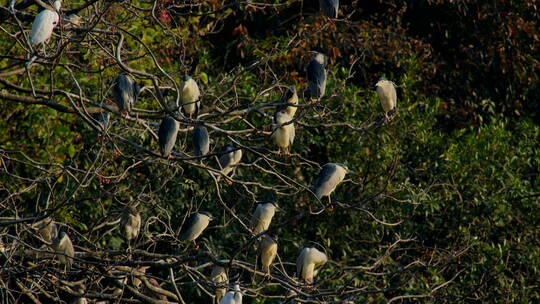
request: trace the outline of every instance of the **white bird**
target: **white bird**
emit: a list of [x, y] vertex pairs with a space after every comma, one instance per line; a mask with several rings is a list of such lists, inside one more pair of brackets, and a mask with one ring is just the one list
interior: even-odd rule
[[275, 214], [277, 207], [276, 203], [272, 202], [268, 202], [266, 203], [262, 203], [258, 204], [252, 216], [250, 226], [254, 234], [258, 234], [263, 231], [267, 230]]
[[62, 3], [60, 0], [56, 0], [54, 3], [54, 10], [48, 8], [40, 12], [35, 18], [32, 26], [31, 37], [31, 42], [34, 46], [45, 42], [51, 37], [53, 30], [57, 25], [59, 21], [59, 15], [58, 13], [61, 7]]
[[395, 109], [397, 101], [397, 95], [394, 82], [390, 81], [383, 77], [384, 78], [380, 78], [376, 85], [376, 91], [380, 100], [381, 105], [385, 115], [385, 119], [387, 122], [389, 118], [387, 113]]
[[242, 304], [242, 292], [241, 292], [239, 284], [235, 284], [234, 289], [234, 291], [230, 291], [225, 294], [220, 303], [221, 304]]
[[183, 81], [181, 90], [180, 99], [184, 112], [191, 118], [194, 113], [198, 112], [200, 105], [200, 100], [199, 102], [200, 95], [200, 91], [198, 86], [194, 79], [187, 75], [182, 78]]
[[291, 121], [292, 117], [288, 114], [287, 115], [287, 110], [282, 110], [275, 113], [274, 118], [274, 122], [273, 129], [272, 138], [274, 142], [278, 147], [283, 155], [289, 155], [290, 146], [293, 144], [295, 136], [295, 130], [294, 123], [284, 124]]
[[318, 176], [313, 184], [313, 189], [317, 198], [320, 200], [323, 196], [328, 196], [329, 203], [331, 203], [330, 195], [343, 180], [345, 177], [346, 173], [352, 172], [344, 165], [336, 163], [326, 163], [322, 168]]
[[317, 267], [325, 264], [328, 260], [326, 254], [311, 246], [303, 248], [296, 262], [297, 270], [297, 276], [302, 279], [309, 284], [313, 283], [314, 276], [318, 273]]
[[265, 272], [268, 276], [270, 273], [270, 267], [275, 259], [277, 254], [278, 246], [276, 241], [276, 237], [272, 237], [267, 234], [261, 241], [259, 248], [259, 255], [262, 267], [263, 272]]
[[[228, 280], [227, 274], [224, 268], [218, 265], [214, 265], [214, 266], [211, 273], [210, 279], [214, 282], [220, 284], [227, 284]], [[226, 292], [226, 288], [221, 288], [219, 287], [215, 289], [216, 302], [219, 303], [225, 294]]]

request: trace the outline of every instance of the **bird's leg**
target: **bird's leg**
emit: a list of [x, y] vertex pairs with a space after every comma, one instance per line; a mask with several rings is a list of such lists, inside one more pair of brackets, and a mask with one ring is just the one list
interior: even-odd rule
[[198, 250], [199, 249], [199, 245], [197, 244], [195, 240], [193, 240], [194, 248], [196, 250]]

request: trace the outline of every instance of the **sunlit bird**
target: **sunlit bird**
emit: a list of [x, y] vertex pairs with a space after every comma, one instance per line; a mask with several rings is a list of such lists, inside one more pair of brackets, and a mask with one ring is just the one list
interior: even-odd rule
[[319, 0], [320, 7], [324, 14], [329, 18], [330, 18], [334, 19], [338, 17], [339, 4], [339, 0]]
[[198, 125], [194, 128], [193, 135], [193, 148], [195, 155], [199, 157], [202, 156], [206, 155], [209, 151], [209, 135], [207, 129], [202, 125]]
[[177, 137], [179, 128], [179, 124], [173, 117], [167, 116], [162, 121], [159, 127], [158, 134], [160, 151], [163, 158], [169, 158], [173, 150]]
[[290, 156], [290, 148], [294, 141], [295, 137], [295, 128], [294, 123], [291, 123], [292, 117], [288, 115], [286, 110], [282, 110], [275, 113], [274, 118], [273, 132], [271, 136], [275, 144], [279, 149], [282, 155]]
[[280, 99], [281, 105], [277, 107], [277, 111], [282, 111], [280, 110], [286, 109], [287, 114], [292, 118], [294, 118], [294, 116], [298, 108], [298, 107], [292, 105], [298, 105], [298, 96], [296, 91], [296, 87], [293, 85], [288, 88]]
[[297, 276], [302, 279], [308, 284], [312, 284], [315, 276], [318, 272], [317, 268], [325, 264], [328, 260], [326, 254], [320, 251], [312, 246], [303, 248], [296, 262], [297, 270]]
[[182, 81], [183, 79], [181, 90], [180, 99], [184, 113], [188, 114], [190, 118], [199, 111], [200, 103], [200, 91], [198, 86], [194, 79], [187, 75], [182, 77]]
[[138, 83], [134, 81], [128, 76], [124, 74], [120, 74], [113, 79], [113, 85], [112, 89], [115, 102], [118, 107], [120, 112], [124, 115], [131, 113], [132, 106], [136, 103], [139, 94], [141, 90], [141, 88]]
[[202, 233], [208, 226], [210, 222], [213, 218], [211, 214], [207, 212], [196, 212], [189, 216], [189, 217], [181, 228], [179, 235], [179, 239], [182, 241], [193, 241], [195, 244], [195, 241]]
[[121, 217], [120, 225], [122, 233], [124, 237], [128, 243], [128, 247], [131, 247], [131, 241], [137, 238], [140, 231], [141, 223], [141, 216], [137, 208], [133, 205], [129, 205], [124, 208]]
[[[222, 267], [218, 265], [214, 265], [211, 274], [210, 279], [217, 284], [224, 285], [228, 284], [228, 277], [224, 267]], [[220, 303], [221, 299], [222, 299], [226, 292], [226, 288], [222, 287], [216, 287], [215, 290], [216, 303]]]
[[258, 204], [252, 216], [250, 226], [254, 234], [258, 234], [268, 229], [274, 216], [278, 206], [275, 202], [269, 201], [271, 202], [267, 202]]
[[378, 95], [385, 117], [385, 121], [389, 121], [388, 113], [395, 109], [397, 101], [397, 95], [395, 85], [392, 81], [388, 80], [382, 76], [376, 84], [376, 91]]
[[65, 270], [70, 271], [73, 261], [75, 254], [74, 248], [71, 240], [67, 234], [63, 231], [58, 233], [56, 226], [52, 227], [54, 237], [52, 241], [52, 248], [57, 254], [60, 263], [65, 265]]
[[315, 180], [313, 184], [313, 189], [316, 196], [319, 201], [323, 196], [328, 196], [329, 204], [331, 204], [331, 200], [330, 195], [343, 180], [346, 174], [352, 172], [344, 164], [332, 163], [326, 163], [322, 168], [319, 174]]
[[50, 246], [57, 230], [56, 225], [52, 219], [50, 218], [46, 218], [42, 220], [32, 225], [32, 226], [37, 232], [42, 239]]
[[324, 96], [325, 92], [326, 84], [327, 80], [327, 76], [325, 68], [327, 64], [327, 57], [320, 53], [316, 53], [307, 68], [307, 72], [308, 86], [311, 99], [315, 99], [319, 100]]
[[31, 44], [36, 45], [46, 42], [51, 36], [55, 27], [56, 27], [59, 21], [59, 12], [61, 8], [62, 2], [59, 0], [55, 0], [53, 6], [54, 10], [49, 8], [42, 11], [35, 17], [32, 27], [31, 36]]
[[266, 235], [261, 241], [258, 249], [259, 253], [259, 256], [263, 272], [265, 272], [268, 276], [270, 273], [270, 268], [277, 254], [278, 246], [277, 241], [277, 237], [275, 236]]
[[[220, 170], [224, 175], [228, 175], [230, 177], [234, 176], [236, 165], [240, 163], [242, 156], [242, 149], [237, 149], [234, 145], [230, 144], [222, 148], [221, 152], [220, 150], [221, 155], [219, 159]], [[230, 184], [233, 182], [226, 181]]]
[[220, 304], [242, 304], [242, 293], [240, 289], [240, 285], [235, 283], [234, 290], [227, 292], [220, 302]]

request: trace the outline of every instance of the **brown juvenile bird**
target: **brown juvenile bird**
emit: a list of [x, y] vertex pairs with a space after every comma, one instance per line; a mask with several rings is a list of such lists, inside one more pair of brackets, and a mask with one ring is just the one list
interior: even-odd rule
[[259, 251], [259, 255], [262, 267], [263, 272], [265, 272], [267, 276], [270, 275], [270, 268], [277, 254], [278, 245], [277, 244], [277, 236], [266, 235], [260, 242]]
[[131, 241], [137, 238], [140, 231], [141, 223], [141, 217], [139, 212], [134, 205], [129, 205], [124, 208], [121, 218], [120, 226], [122, 233], [124, 237], [128, 243], [128, 247], [130, 247]]

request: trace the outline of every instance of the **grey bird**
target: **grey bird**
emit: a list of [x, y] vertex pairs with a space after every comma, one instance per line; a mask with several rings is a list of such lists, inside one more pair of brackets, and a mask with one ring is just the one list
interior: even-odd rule
[[120, 112], [124, 115], [130, 113], [132, 107], [136, 102], [141, 89], [138, 83], [134, 81], [128, 76], [124, 74], [120, 74], [114, 78], [113, 83], [113, 94], [115, 102], [118, 107]]
[[65, 270], [70, 271], [73, 261], [75, 254], [74, 248], [71, 240], [67, 234], [63, 231], [58, 233], [56, 226], [53, 226], [53, 234], [54, 236], [52, 242], [52, 248], [57, 254], [60, 263], [65, 265]]
[[258, 251], [259, 251], [259, 256], [261, 263], [262, 269], [268, 276], [270, 273], [270, 268], [277, 254], [278, 247], [277, 242], [277, 237], [275, 236], [266, 235], [261, 241]]
[[339, 4], [339, 0], [319, 0], [320, 7], [321, 9], [328, 18], [336, 19], [338, 16]]
[[56, 224], [54, 222], [51, 218], [46, 218], [42, 220], [32, 225], [32, 226], [43, 240], [50, 246], [57, 230]]
[[167, 115], [162, 121], [159, 127], [158, 133], [159, 143], [161, 155], [165, 158], [169, 158], [173, 150], [176, 140], [178, 134], [179, 126], [178, 122], [173, 118]]
[[110, 116], [109, 112], [105, 111], [104, 112], [94, 113], [91, 115], [93, 119], [97, 122], [97, 125], [102, 129], [99, 131], [103, 132], [107, 130], [109, 125], [110, 117]]
[[120, 225], [122, 233], [124, 237], [128, 243], [129, 248], [132, 240], [136, 239], [140, 231], [141, 223], [141, 216], [137, 208], [133, 205], [129, 205], [124, 208], [121, 217]]
[[388, 113], [395, 109], [397, 101], [397, 95], [395, 85], [392, 81], [387, 80], [387, 79], [383, 77], [379, 79], [376, 85], [376, 91], [380, 100], [381, 105], [384, 112], [385, 117], [385, 121], [389, 121]]
[[182, 104], [182, 108], [184, 112], [191, 118], [194, 113], [196, 116], [200, 108], [200, 91], [198, 86], [194, 79], [187, 75], [182, 77], [182, 81], [183, 80], [181, 89], [180, 100]]
[[292, 117], [288, 115], [286, 110], [282, 110], [275, 113], [274, 118], [273, 131], [271, 136], [275, 145], [279, 148], [281, 154], [286, 156], [290, 156], [290, 148], [294, 142], [295, 136], [295, 127], [293, 122], [292, 124]]
[[[214, 265], [211, 274], [210, 279], [217, 284], [221, 285], [225, 285], [228, 284], [228, 277], [224, 267], [222, 267], [218, 265]], [[216, 303], [220, 303], [221, 299], [222, 299], [226, 292], [226, 288], [222, 287], [216, 287], [215, 290]]]
[[202, 156], [206, 155], [209, 151], [209, 135], [207, 129], [202, 125], [198, 125], [194, 128], [193, 137], [193, 148], [195, 155], [199, 157]]
[[[236, 165], [241, 162], [242, 154], [242, 150], [237, 148], [232, 144], [227, 145], [220, 151], [221, 155], [219, 159], [219, 163], [221, 172], [225, 175], [229, 175], [230, 177], [234, 176]], [[226, 181], [230, 184], [233, 182]], [[232, 172], [231, 176], [229, 174]]]
[[181, 228], [179, 235], [179, 239], [182, 241], [193, 241], [195, 244], [195, 241], [209, 225], [209, 223], [213, 218], [211, 214], [207, 212], [196, 212], [189, 216], [187, 220]]
[[308, 284], [312, 284], [315, 276], [318, 272], [317, 268], [320, 266], [325, 264], [328, 260], [326, 254], [320, 251], [316, 248], [312, 246], [307, 247], [303, 248], [296, 262], [297, 270], [297, 276], [302, 279]]
[[235, 284], [234, 289], [234, 290], [227, 292], [220, 302], [220, 304], [242, 304], [242, 299], [243, 295], [241, 291], [240, 286], [239, 284]]
[[296, 91], [296, 87], [293, 85], [288, 88], [283, 95], [279, 101], [283, 104], [279, 106], [278, 106], [276, 110], [277, 112], [281, 111], [285, 109], [288, 115], [292, 118], [294, 118], [296, 112], [298, 108], [298, 107], [292, 105], [298, 105], [298, 96]]
[[278, 207], [275, 202], [266, 202], [258, 204], [252, 216], [250, 226], [254, 234], [258, 234], [268, 229], [269, 225], [270, 225], [273, 218]]
[[334, 163], [326, 163], [322, 168], [318, 176], [315, 180], [313, 184], [313, 189], [316, 196], [319, 201], [323, 196], [328, 196], [329, 204], [331, 204], [331, 200], [330, 195], [343, 180], [346, 174], [352, 172], [344, 164]]
[[316, 53], [307, 68], [308, 90], [309, 88], [310, 98], [318, 100], [324, 96], [325, 92], [326, 84], [327, 80], [327, 76], [325, 68], [327, 64], [327, 57], [320, 53]]

